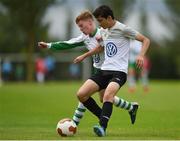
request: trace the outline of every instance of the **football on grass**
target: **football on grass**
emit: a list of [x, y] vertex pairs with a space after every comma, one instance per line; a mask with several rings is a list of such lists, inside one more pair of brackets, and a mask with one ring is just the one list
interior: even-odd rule
[[68, 136], [72, 136], [76, 133], [77, 127], [75, 123], [74, 123], [72, 119], [66, 118], [63, 119], [58, 122], [56, 130], [57, 130], [58, 134], [64, 137]]

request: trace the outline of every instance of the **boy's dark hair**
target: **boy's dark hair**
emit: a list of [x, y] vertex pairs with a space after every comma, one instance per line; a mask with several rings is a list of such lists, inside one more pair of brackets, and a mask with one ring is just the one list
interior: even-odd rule
[[113, 12], [110, 7], [106, 5], [103, 5], [95, 9], [95, 12], [94, 10], [93, 14], [95, 17], [96, 18], [100, 17], [108, 19], [106, 18], [109, 16], [111, 16], [113, 20], [114, 18]]

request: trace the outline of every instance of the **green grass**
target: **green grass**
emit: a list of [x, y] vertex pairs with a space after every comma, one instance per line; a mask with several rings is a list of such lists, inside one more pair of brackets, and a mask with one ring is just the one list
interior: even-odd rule
[[[57, 135], [55, 128], [58, 121], [63, 118], [68, 117], [72, 117], [77, 104], [77, 100], [75, 94], [82, 82], [70, 82], [48, 83], [41, 85], [34, 83], [15, 83], [5, 84], [0, 87], [0, 139], [3, 140], [9, 139], [10, 140], [16, 139], [17, 140], [29, 140], [33, 139], [52, 140], [62, 139], [75, 140], [80, 140], [89, 139], [87, 140], [104, 139], [108, 140], [113, 139], [119, 140], [122, 139], [126, 139], [130, 140], [135, 139], [162, 139], [160, 140], [168, 139], [180, 139], [180, 105], [179, 107], [180, 99], [180, 82], [170, 81], [153, 81], [151, 84], [149, 93], [143, 93], [141, 86], [138, 86], [137, 92], [134, 94], [129, 94], [127, 91], [127, 84], [119, 91], [118, 95], [129, 101], [137, 101], [140, 103], [140, 107], [135, 125], [131, 125], [129, 116], [127, 111], [114, 107], [112, 116], [107, 131], [107, 136], [100, 138], [95, 136], [91, 128], [99, 121], [91, 113], [87, 111], [78, 128], [77, 134], [73, 137], [69, 137], [63, 138]], [[99, 99], [96, 95], [95, 99]]]

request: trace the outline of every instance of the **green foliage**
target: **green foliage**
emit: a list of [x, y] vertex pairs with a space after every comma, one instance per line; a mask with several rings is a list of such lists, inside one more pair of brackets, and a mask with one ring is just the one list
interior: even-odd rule
[[[7, 10], [8, 11], [3, 14], [1, 12], [0, 19], [2, 22], [1, 28], [0, 29], [4, 31], [2, 35], [0, 35], [5, 37], [1, 38], [0, 40], [1, 47], [0, 51], [3, 52], [27, 51], [27, 49], [29, 46], [30, 42], [34, 42], [36, 40], [35, 39], [39, 39], [42, 34], [42, 33], [46, 35], [47, 35], [47, 25], [43, 26], [41, 23], [45, 11], [49, 5], [54, 3], [54, 0], [37, 0], [39, 1], [34, 0], [28, 1], [18, 0], [1, 0], [1, 2], [0, 2]], [[8, 48], [3, 46], [6, 44], [7, 47], [8, 42]], [[30, 41], [31, 38], [35, 40], [31, 41]], [[30, 37], [31, 36], [32, 36], [34, 37]]]
[[21, 37], [24, 37], [20, 35], [22, 35], [18, 29], [15, 25], [16, 24], [11, 24], [13, 23], [10, 17], [9, 15], [8, 17], [8, 13], [0, 13], [0, 24], [1, 22], [0, 31], [0, 50], [1, 54], [3, 52], [12, 52], [16, 51], [22, 47]]
[[[6, 39], [7, 44], [11, 39], [15, 46], [11, 46], [10, 48], [19, 48], [15, 43], [13, 39], [17, 37], [17, 38], [20, 48], [24, 48], [24, 50], [27, 54], [26, 62], [27, 68], [27, 80], [31, 81], [32, 79], [33, 81], [33, 75], [34, 67], [33, 60], [32, 56], [35, 50], [36, 43], [36, 39], [39, 39], [39, 36], [43, 33], [39, 31], [43, 31], [47, 29], [42, 26], [41, 21], [46, 10], [49, 5], [54, 3], [54, 0], [30, 0], [26, 1], [22, 0], [2, 0], [1, 3], [6, 9], [7, 7], [7, 16], [10, 17], [10, 21], [9, 26], [13, 25], [15, 32], [11, 31], [13, 30], [8, 30], [9, 34], [13, 36], [7, 40]], [[15, 34], [18, 33], [18, 35]]]
[[178, 0], [165, 0], [167, 3], [169, 7], [171, 7], [172, 12], [173, 10], [178, 16], [180, 12], [180, 1]]

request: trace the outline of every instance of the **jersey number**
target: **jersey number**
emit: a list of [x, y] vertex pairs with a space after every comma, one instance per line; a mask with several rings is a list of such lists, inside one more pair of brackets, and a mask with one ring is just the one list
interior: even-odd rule
[[100, 59], [100, 58], [99, 54], [95, 54], [94, 57], [94, 61], [95, 63], [99, 63]]

